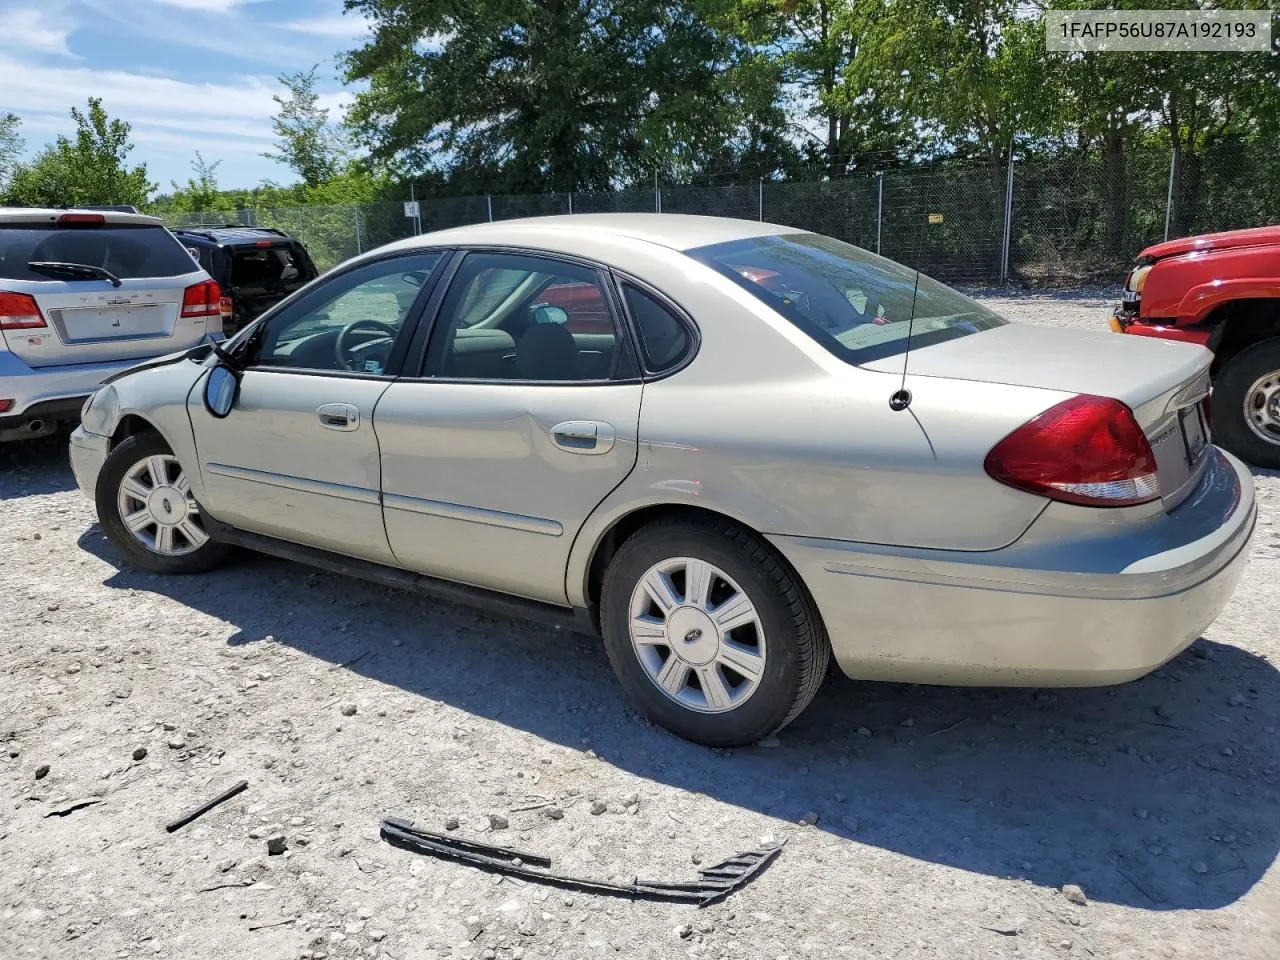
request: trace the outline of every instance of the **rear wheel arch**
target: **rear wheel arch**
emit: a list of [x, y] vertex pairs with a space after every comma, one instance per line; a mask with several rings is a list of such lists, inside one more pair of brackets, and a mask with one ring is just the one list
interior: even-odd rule
[[614, 520], [596, 542], [586, 567], [585, 593], [594, 625], [600, 629], [599, 610], [605, 573], [611, 561], [625, 542], [642, 529], [660, 521], [684, 521], [690, 524], [722, 524], [743, 532], [758, 539], [773, 556], [796, 580], [807, 595], [808, 589], [791, 563], [757, 531], [747, 524], [729, 515], [710, 508], [680, 503], [659, 503], [637, 508]]

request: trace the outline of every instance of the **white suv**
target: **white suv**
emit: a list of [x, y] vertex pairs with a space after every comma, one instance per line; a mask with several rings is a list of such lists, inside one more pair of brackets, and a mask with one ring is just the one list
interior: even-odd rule
[[77, 422], [83, 404], [104, 378], [146, 359], [190, 348], [204, 341], [222, 339], [219, 287], [158, 219], [136, 213], [73, 209], [0, 208], [0, 442], [50, 434], [61, 424]]

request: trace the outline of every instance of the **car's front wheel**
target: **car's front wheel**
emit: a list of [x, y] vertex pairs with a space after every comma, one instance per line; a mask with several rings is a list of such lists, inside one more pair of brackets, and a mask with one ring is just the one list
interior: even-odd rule
[[1269, 468], [1280, 468], [1280, 339], [1255, 344], [1230, 359], [1218, 375], [1214, 385], [1213, 404], [1214, 440], [1224, 447], [1254, 465]]
[[136, 566], [152, 572], [167, 574], [202, 573], [224, 561], [230, 548], [212, 540], [205, 529], [184, 468], [158, 433], [148, 431], [126, 438], [111, 451], [99, 475], [95, 491], [98, 516], [113, 544]]
[[609, 659], [622, 685], [653, 721], [692, 741], [716, 747], [744, 746], [770, 735], [794, 719], [813, 699], [827, 671], [830, 645], [820, 618], [803, 586], [763, 540], [727, 521], [659, 521], [638, 531], [623, 544], [608, 567], [602, 588], [601, 621]]

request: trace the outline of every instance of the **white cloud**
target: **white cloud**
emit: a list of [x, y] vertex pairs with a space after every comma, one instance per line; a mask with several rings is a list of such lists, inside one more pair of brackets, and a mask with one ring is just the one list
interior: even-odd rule
[[0, 12], [3, 24], [0, 28], [0, 47], [33, 52], [72, 55], [66, 41], [73, 27], [64, 17], [55, 18], [48, 12], [32, 9], [18, 9]]
[[252, 4], [263, 2], [263, 0], [150, 0], [154, 3], [186, 10], [218, 14], [230, 12], [238, 8]]
[[[197, 149], [209, 160], [228, 159], [227, 174], [244, 180], [233, 185], [247, 185], [264, 177], [291, 179], [285, 169], [256, 157], [276, 146], [270, 120], [279, 109], [272, 97], [281, 90], [274, 77], [222, 75], [217, 81], [192, 82], [161, 76], [72, 65], [58, 66], [32, 62], [0, 52], [0, 77], [4, 77], [1, 104], [21, 116], [29, 153], [34, 153], [45, 143], [73, 131], [67, 108], [73, 104], [83, 106], [87, 96], [101, 97], [110, 116], [129, 121], [137, 148], [131, 158], [150, 163], [152, 178], [166, 184], [170, 178], [183, 179]], [[347, 89], [322, 94], [319, 102], [336, 122], [354, 97]]]
[[273, 25], [290, 31], [309, 35], [341, 39], [361, 37], [371, 32], [371, 25], [369, 21], [359, 16], [336, 14], [336, 15], [285, 22]]

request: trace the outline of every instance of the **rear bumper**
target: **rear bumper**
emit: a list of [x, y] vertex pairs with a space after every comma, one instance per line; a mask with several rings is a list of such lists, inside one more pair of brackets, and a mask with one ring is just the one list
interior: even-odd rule
[[1035, 523], [1023, 540], [1001, 550], [972, 553], [891, 548], [810, 538], [770, 537], [801, 575], [824, 618], [838, 665], [852, 678], [969, 685], [1088, 686], [1126, 682], [1159, 667], [1196, 639], [1224, 608], [1243, 572], [1256, 519], [1252, 479], [1243, 464], [1215, 448], [1200, 484], [1174, 511], [1141, 522], [1119, 523], [1100, 537], [1091, 523], [1086, 534], [1071, 535], [1050, 520], [1053, 536], [1035, 537]]
[[[72, 408], [73, 414], [64, 419], [78, 420], [79, 408], [88, 397], [95, 393], [104, 379], [152, 359], [148, 357], [88, 364], [64, 365], [32, 368], [11, 352], [0, 349], [0, 400], [8, 399], [14, 401], [3, 417], [17, 426], [36, 415], [28, 412], [33, 408], [62, 407], [63, 402]], [[220, 342], [225, 338], [220, 334], [205, 336], [202, 342]]]

